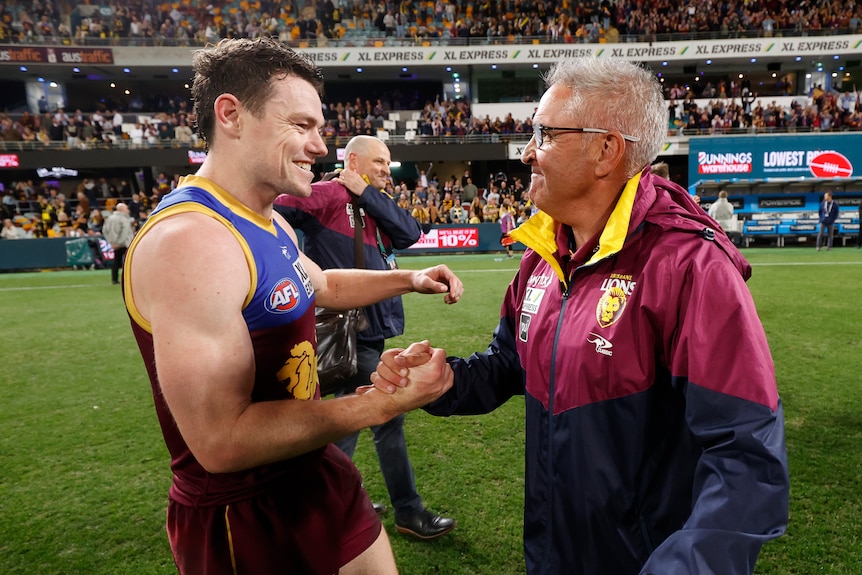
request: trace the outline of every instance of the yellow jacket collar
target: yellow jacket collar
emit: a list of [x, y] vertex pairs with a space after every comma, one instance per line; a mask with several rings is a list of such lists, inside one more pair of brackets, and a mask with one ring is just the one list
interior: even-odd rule
[[[619, 251], [623, 246], [629, 227], [633, 206], [641, 176], [639, 172], [627, 182], [619, 199], [600, 236], [599, 248], [584, 265], [591, 265]], [[541, 256], [554, 270], [562, 283], [567, 284], [566, 279], [557, 256], [556, 232], [559, 224], [546, 213], [540, 211], [509, 234], [511, 238], [523, 244]]]

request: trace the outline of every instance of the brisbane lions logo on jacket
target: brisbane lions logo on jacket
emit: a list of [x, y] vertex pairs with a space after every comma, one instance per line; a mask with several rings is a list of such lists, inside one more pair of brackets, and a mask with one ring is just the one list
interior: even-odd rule
[[596, 318], [600, 327], [604, 328], [608, 327], [617, 321], [622, 315], [625, 309], [628, 298], [634, 290], [637, 282], [633, 281], [631, 275], [618, 274], [614, 273], [602, 282], [601, 289], [603, 289], [603, 294], [599, 300], [596, 310]]

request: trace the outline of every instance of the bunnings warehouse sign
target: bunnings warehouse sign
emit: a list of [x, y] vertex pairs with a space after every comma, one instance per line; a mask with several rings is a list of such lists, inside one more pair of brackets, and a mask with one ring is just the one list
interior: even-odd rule
[[862, 177], [862, 134], [852, 133], [796, 134], [709, 137], [691, 137], [689, 144], [689, 186], [703, 181], [730, 180], [757, 180], [791, 178], [824, 178], [828, 179]]

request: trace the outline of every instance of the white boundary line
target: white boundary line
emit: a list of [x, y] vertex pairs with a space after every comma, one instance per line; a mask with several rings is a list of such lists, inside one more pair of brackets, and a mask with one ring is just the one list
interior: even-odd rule
[[[804, 266], [819, 266], [826, 265], [830, 266], [847, 265], [862, 265], [862, 261], [836, 262], [827, 262], [785, 262], [763, 263], [751, 263], [752, 267]], [[0, 293], [4, 292], [23, 291], [54, 289], [63, 289], [97, 287], [109, 287], [108, 285], [92, 284], [74, 284], [72, 285], [36, 286], [6, 287], [0, 287]], [[511, 273], [518, 271], [518, 268], [503, 268], [499, 269], [467, 270], [456, 271], [457, 274], [478, 273], [500, 273], [504, 272]]]
[[750, 264], [754, 267], [779, 266], [810, 266], [833, 265], [862, 265], [862, 261], [850, 261], [846, 262], [792, 262], [754, 263]]
[[0, 292], [21, 291], [39, 290], [48, 289], [59, 289], [76, 288], [99, 287], [103, 287], [98, 284], [78, 284], [76, 285], [64, 285], [42, 286], [32, 286], [10, 287], [0, 287]]

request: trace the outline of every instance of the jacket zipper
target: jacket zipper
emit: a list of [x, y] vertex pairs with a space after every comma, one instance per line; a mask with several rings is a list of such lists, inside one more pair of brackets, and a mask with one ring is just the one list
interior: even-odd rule
[[553, 506], [555, 486], [553, 479], [553, 471], [554, 467], [553, 454], [554, 402], [556, 370], [556, 357], [561, 329], [570, 293], [574, 271], [569, 279], [568, 285], [563, 292], [561, 305], [554, 337], [549, 383], [548, 423], [547, 428], [547, 449], [548, 453], [546, 471], [548, 479], [549, 492], [548, 497], [548, 524], [544, 555], [546, 559], [543, 571], [547, 573], [552, 573], [552, 543], [554, 535], [553, 512]]

